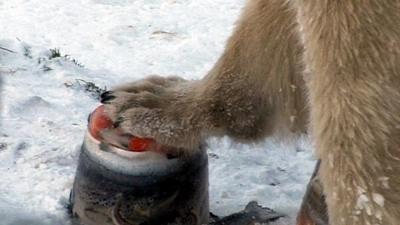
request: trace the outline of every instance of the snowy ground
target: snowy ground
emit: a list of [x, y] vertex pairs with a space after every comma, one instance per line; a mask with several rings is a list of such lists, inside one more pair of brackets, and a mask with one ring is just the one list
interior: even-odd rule
[[[223, 49], [224, 44], [243, 5], [244, 0], [78, 0], [74, 1], [58, 0], [47, 1], [33, 0], [0, 0], [0, 45], [16, 53], [0, 50], [0, 72], [4, 82], [2, 92], [2, 116], [0, 136], [0, 211], [1, 225], [47, 224], [52, 225], [68, 224], [65, 206], [73, 180], [78, 152], [86, 126], [87, 115], [99, 102], [76, 83], [78, 79], [90, 81], [101, 87], [109, 87], [121, 82], [142, 78], [149, 74], [170, 75], [179, 75], [189, 79], [200, 79], [211, 67]], [[264, 205], [293, 217], [282, 224], [292, 224], [314, 164], [310, 144], [303, 140], [284, 144], [268, 140], [256, 146], [250, 146], [233, 144], [227, 139], [212, 139], [210, 145], [210, 205], [213, 212], [219, 215], [226, 215], [242, 209], [250, 200], [255, 200]], [[67, 54], [72, 58], [58, 57], [50, 59], [49, 49], [59, 48], [62, 55]], [[76, 59], [84, 68], [71, 60]]]

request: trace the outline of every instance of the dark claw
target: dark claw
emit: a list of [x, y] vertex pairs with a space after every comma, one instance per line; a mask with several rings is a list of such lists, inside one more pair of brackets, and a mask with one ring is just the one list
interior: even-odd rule
[[113, 91], [106, 91], [104, 92], [100, 95], [101, 97], [102, 98], [113, 93]]
[[113, 125], [115, 128], [119, 127], [120, 124], [124, 121], [123, 117], [118, 117], [120, 118], [117, 118]]
[[113, 93], [113, 91], [107, 91], [103, 92], [100, 96], [100, 97], [103, 101], [104, 98], [108, 98], [107, 97], [112, 95]]
[[105, 104], [110, 103], [108, 102], [116, 98], [116, 97], [112, 95], [109, 95], [105, 96], [105, 97], [101, 99], [101, 103]]

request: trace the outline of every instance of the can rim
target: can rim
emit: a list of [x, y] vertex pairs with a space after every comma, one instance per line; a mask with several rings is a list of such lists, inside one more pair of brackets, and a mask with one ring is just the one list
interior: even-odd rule
[[114, 146], [107, 145], [97, 140], [88, 132], [86, 132], [83, 144], [84, 146], [83, 150], [85, 150], [88, 155], [92, 160], [113, 171], [116, 172], [129, 175], [142, 175], [152, 173], [158, 174], [171, 173], [177, 170], [184, 165], [184, 162], [178, 158], [169, 159], [166, 154], [151, 151], [141, 152], [132, 152], [121, 149]]

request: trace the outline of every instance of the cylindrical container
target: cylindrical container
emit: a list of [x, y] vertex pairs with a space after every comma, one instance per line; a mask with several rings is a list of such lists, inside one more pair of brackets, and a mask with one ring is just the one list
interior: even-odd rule
[[297, 217], [297, 225], [329, 225], [329, 220], [327, 210], [327, 206], [325, 201], [325, 197], [323, 193], [323, 188], [321, 183], [319, 179], [319, 173], [320, 161], [318, 161], [313, 174], [308, 185], [300, 210]]
[[165, 154], [150, 151], [144, 152], [130, 152], [103, 144], [87, 133], [82, 147], [75, 179], [71, 196], [72, 213], [77, 224], [92, 225], [197, 225], [208, 224], [209, 211], [208, 200], [208, 163], [207, 154], [201, 146], [192, 155], [179, 157], [171, 157]]

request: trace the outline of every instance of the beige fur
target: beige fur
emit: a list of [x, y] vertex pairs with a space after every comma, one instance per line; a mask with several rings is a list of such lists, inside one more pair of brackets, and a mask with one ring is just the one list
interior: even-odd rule
[[[153, 77], [117, 88], [103, 96], [103, 102], [107, 104], [107, 110], [123, 129], [135, 135], [154, 138], [162, 144], [190, 149], [208, 136], [226, 134], [240, 141], [257, 141], [278, 130], [305, 131], [309, 119], [318, 156], [322, 159], [320, 177], [327, 199], [330, 225], [396, 225], [400, 223], [400, 0], [249, 0], [247, 5], [234, 33], [228, 42], [225, 51], [214, 67], [203, 80], [188, 82], [178, 78]], [[310, 101], [306, 103], [306, 92]]]

